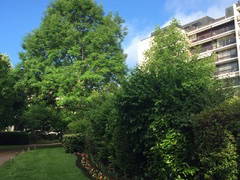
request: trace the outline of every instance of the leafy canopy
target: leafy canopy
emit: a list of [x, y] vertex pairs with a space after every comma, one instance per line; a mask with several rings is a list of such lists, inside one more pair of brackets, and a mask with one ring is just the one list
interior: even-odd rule
[[53, 106], [64, 111], [62, 119], [69, 121], [84, 119], [84, 113], [88, 108], [88, 101], [94, 92], [100, 92], [106, 85], [111, 84], [118, 86], [125, 75], [126, 70], [125, 59], [125, 55], [121, 47], [121, 43], [126, 33], [126, 29], [122, 26], [123, 20], [116, 14], [105, 14], [101, 6], [90, 0], [56, 0], [51, 4], [47, 10], [39, 28], [28, 34], [24, 40], [23, 45], [24, 51], [19, 54], [22, 60], [21, 68], [23, 72], [22, 79], [18, 82], [18, 86], [24, 90], [28, 97], [28, 103], [37, 104], [42, 103]]
[[191, 54], [189, 44], [185, 35], [181, 31], [177, 22], [173, 21], [171, 25], [163, 29], [157, 28], [153, 35], [153, 41], [150, 50], [146, 52], [146, 62], [133, 72], [126, 83], [122, 87], [122, 93], [119, 95], [117, 105], [120, 116], [116, 126], [115, 137], [115, 148], [118, 168], [124, 173], [132, 177], [139, 176], [146, 176], [155, 179], [160, 176], [163, 179], [187, 179], [195, 173], [197, 169], [192, 164], [192, 155], [189, 146], [192, 142], [192, 133], [191, 129], [192, 125], [192, 121], [191, 116], [200, 112], [205, 108], [214, 106], [225, 100], [225, 96], [219, 83], [214, 77], [214, 57], [198, 60], [197, 55]]

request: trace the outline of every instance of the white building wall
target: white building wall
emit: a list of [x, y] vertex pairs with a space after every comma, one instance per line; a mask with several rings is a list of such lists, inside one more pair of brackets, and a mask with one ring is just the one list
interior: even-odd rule
[[146, 60], [145, 56], [145, 52], [149, 49], [150, 49], [151, 45], [153, 41], [153, 37], [148, 37], [150, 38], [147, 38], [143, 40], [141, 40], [138, 44], [138, 63], [139, 65], [143, 64]]
[[237, 7], [237, 4], [235, 4], [233, 5], [234, 15], [235, 30], [236, 38], [237, 47], [238, 61], [238, 68], [239, 68], [238, 72], [238, 76], [239, 76], [240, 66], [240, 29], [239, 25], [240, 21], [240, 7]]

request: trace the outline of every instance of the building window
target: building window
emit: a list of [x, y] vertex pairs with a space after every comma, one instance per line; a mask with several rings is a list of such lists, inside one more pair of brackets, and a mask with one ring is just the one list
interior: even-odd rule
[[234, 23], [233, 21], [227, 24], [225, 24], [221, 26], [219, 26], [215, 28], [202, 32], [198, 33], [196, 38], [198, 39], [192, 39], [190, 35], [190, 39], [193, 43], [194, 42], [198, 40], [201, 40], [206, 39], [215, 35], [216, 35], [232, 30], [235, 28]]
[[218, 62], [220, 60], [224, 60], [225, 59], [237, 57], [237, 49], [235, 48], [232, 49], [219, 52], [217, 56], [218, 56]]
[[219, 75], [227, 73], [234, 72], [238, 71], [238, 62], [233, 62], [231, 63], [225, 64], [217, 66], [217, 75]]
[[200, 53], [210, 50], [214, 49], [213, 48], [213, 44], [214, 43], [211, 42], [203, 44], [200, 50]]
[[231, 44], [236, 43], [236, 37], [233, 35], [226, 37], [218, 40], [218, 47], [221, 47], [226, 46]]

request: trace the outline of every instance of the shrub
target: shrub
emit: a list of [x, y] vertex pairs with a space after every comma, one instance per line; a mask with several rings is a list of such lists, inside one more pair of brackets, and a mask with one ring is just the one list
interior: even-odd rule
[[94, 157], [94, 160], [107, 166], [111, 164], [112, 164], [113, 146], [113, 131], [115, 123], [116, 122], [118, 117], [117, 114], [115, 104], [115, 96], [112, 92], [116, 93], [118, 91], [114, 88], [112, 88], [111, 91], [105, 91], [95, 95], [94, 100], [93, 98], [91, 106], [92, 110], [88, 113], [89, 123], [90, 121], [89, 128], [88, 137], [86, 142], [86, 152], [90, 154]]
[[192, 179], [192, 178], [198, 169], [198, 168], [193, 166], [188, 162], [190, 157], [191, 153], [187, 154], [191, 146], [187, 140], [187, 138], [179, 131], [172, 129], [171, 129], [161, 135], [163, 136], [161, 137], [157, 137], [158, 140], [151, 150], [152, 155], [151, 156], [151, 161], [147, 163], [149, 163], [148, 170], [150, 173], [152, 177], [160, 177], [163, 179]]
[[24, 128], [33, 131], [39, 130], [42, 131], [63, 131], [65, 128], [65, 123], [61, 121], [61, 118], [59, 113], [55, 108], [44, 103], [39, 103], [41, 104], [31, 104], [25, 111], [22, 115], [22, 123]]
[[0, 132], [0, 145], [22, 145], [29, 144], [29, 135], [27, 133], [23, 132]]
[[195, 143], [195, 148], [199, 165], [198, 165], [201, 170], [198, 175], [206, 178], [225, 179], [239, 179], [239, 147], [238, 143], [239, 139], [239, 131], [240, 125], [239, 121], [240, 113], [240, 98], [234, 98], [212, 109], [203, 112], [196, 116], [195, 117], [194, 125]]
[[29, 135], [30, 143], [35, 144], [48, 143], [57, 142], [61, 140], [62, 136], [62, 134], [61, 133], [57, 133], [47, 134], [46, 132], [36, 131], [32, 131]]
[[84, 145], [85, 137], [83, 135], [79, 134], [70, 134], [68, 135], [64, 135], [62, 141], [62, 143], [65, 149], [65, 152], [70, 153], [79, 152], [83, 152], [85, 148], [84, 149]]

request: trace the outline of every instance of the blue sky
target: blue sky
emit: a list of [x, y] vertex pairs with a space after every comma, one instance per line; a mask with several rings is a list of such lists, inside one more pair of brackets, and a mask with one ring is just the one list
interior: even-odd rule
[[[167, 24], [171, 19], [175, 17], [180, 20], [183, 24], [191, 21], [206, 15], [217, 17], [223, 16], [225, 7], [232, 5], [237, 0], [140, 0], [95, 0], [103, 6], [105, 11], [107, 12], [111, 11], [116, 12], [126, 21], [124, 25], [128, 27], [128, 34], [123, 43], [123, 47], [126, 53], [128, 54], [127, 63], [129, 67], [134, 67], [137, 62], [137, 45], [140, 39], [147, 37], [156, 26], [162, 26]], [[1, 9], [0, 14], [0, 53], [4, 53], [10, 56], [13, 65], [15, 65], [20, 62], [18, 54], [21, 50], [21, 45], [24, 37], [34, 29], [38, 27], [45, 11], [47, 7], [52, 0], [1, 0], [0, 5]]]

